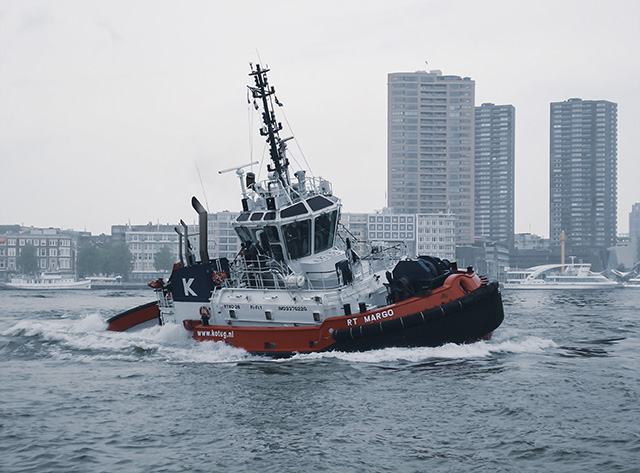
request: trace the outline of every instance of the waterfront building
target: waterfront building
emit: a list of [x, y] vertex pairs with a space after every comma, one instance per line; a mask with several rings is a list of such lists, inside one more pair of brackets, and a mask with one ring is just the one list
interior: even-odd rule
[[490, 279], [502, 282], [506, 281], [506, 273], [509, 269], [510, 259], [510, 251], [506, 244], [502, 242], [494, 242], [478, 241], [471, 245], [460, 245], [456, 247], [456, 252], [455, 259], [460, 269], [471, 267], [478, 273], [484, 275]]
[[342, 212], [340, 218], [339, 236], [345, 239], [349, 237], [354, 249], [358, 254], [363, 255], [367, 253], [368, 227], [368, 213], [358, 213]]
[[416, 254], [434, 256], [443, 259], [454, 261], [456, 256], [456, 248], [454, 236], [455, 232], [455, 225], [456, 217], [451, 213], [433, 213], [429, 214], [424, 213], [416, 215]]
[[240, 212], [221, 211], [223, 212], [211, 213], [208, 214], [208, 250], [210, 258], [226, 258], [232, 262], [240, 250], [240, 240], [231, 224], [238, 216]]
[[509, 248], [513, 247], [515, 209], [515, 108], [511, 105], [495, 105], [491, 103], [485, 103], [475, 109], [475, 236], [487, 242], [502, 242]]
[[469, 78], [443, 74], [439, 71], [394, 72], [388, 75], [388, 183], [387, 188], [388, 206], [400, 214], [441, 213], [452, 213], [456, 216], [455, 243], [472, 243], [474, 239], [474, 130], [475, 82]]
[[63, 230], [56, 228], [47, 228], [25, 227], [18, 225], [1, 225], [0, 230], [0, 280], [6, 281], [13, 275], [17, 275], [20, 271], [18, 259], [23, 248], [27, 245], [35, 247], [38, 266], [39, 271], [57, 272], [62, 274], [71, 275], [75, 274], [76, 242], [73, 232]]
[[416, 234], [415, 226], [416, 220], [416, 214], [393, 213], [393, 209], [385, 208], [382, 211], [368, 214], [368, 233], [367, 238], [370, 243], [374, 244], [380, 242], [402, 243], [406, 245], [407, 251], [410, 256], [415, 256], [416, 248], [416, 242], [415, 238]]
[[[131, 279], [135, 282], [149, 282], [165, 274], [156, 270], [154, 266], [155, 256], [163, 247], [167, 247], [173, 255], [176, 262], [179, 261], [179, 238], [175, 228], [179, 227], [183, 231], [181, 226], [166, 224], [154, 224], [150, 222], [146, 225], [115, 225], [111, 227], [113, 243], [122, 242], [126, 243], [133, 257], [133, 265]], [[199, 260], [197, 226], [188, 226], [189, 241], [195, 257]], [[183, 254], [184, 259], [187, 256]]]
[[566, 101], [551, 103], [550, 114], [550, 240], [552, 250], [557, 250], [561, 244], [561, 232], [566, 232], [566, 255], [571, 255], [592, 263], [594, 271], [602, 270], [607, 259], [606, 250], [617, 242], [617, 103], [601, 100], [585, 100], [573, 98]]

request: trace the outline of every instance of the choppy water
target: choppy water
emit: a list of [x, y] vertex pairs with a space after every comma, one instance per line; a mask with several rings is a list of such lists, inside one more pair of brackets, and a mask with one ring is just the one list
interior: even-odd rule
[[608, 292], [504, 292], [506, 319], [491, 341], [470, 345], [415, 349], [390, 349], [368, 353], [305, 355], [286, 360], [259, 358], [219, 344], [193, 342], [181, 327], [157, 327], [133, 334], [105, 332], [106, 318], [154, 298], [149, 291], [86, 291], [40, 294], [0, 290], [0, 471], [5, 472], [418, 472], [579, 472], [631, 472], [640, 470], [640, 290], [622, 289]]

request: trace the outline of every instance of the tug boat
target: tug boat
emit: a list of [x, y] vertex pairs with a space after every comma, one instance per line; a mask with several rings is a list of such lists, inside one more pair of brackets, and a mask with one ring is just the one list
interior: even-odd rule
[[437, 346], [448, 343], [466, 343], [489, 338], [505, 317], [498, 284], [476, 274], [473, 268], [458, 269], [456, 263], [423, 255], [412, 260], [403, 255], [403, 248], [393, 244], [373, 246], [365, 255], [356, 253], [353, 236], [339, 226], [341, 200], [333, 194], [331, 183], [320, 177], [308, 177], [303, 169], [292, 173], [287, 155], [287, 138], [280, 138], [282, 124], [276, 121], [274, 104], [281, 105], [267, 79], [268, 70], [258, 64], [250, 68], [255, 84], [248, 87], [255, 109], [261, 109], [263, 126], [260, 131], [269, 145], [270, 161], [267, 179], [259, 183], [252, 172], [244, 173], [245, 164], [234, 169], [240, 181], [242, 212], [232, 224], [241, 241], [241, 250], [234, 260], [209, 258], [207, 247], [207, 212], [196, 198], [192, 197], [192, 205], [199, 216], [199, 259], [191, 249], [186, 223], [176, 230], [179, 236], [179, 258], [168, 281], [159, 280], [151, 283], [158, 300], [117, 315], [108, 320], [108, 330], [124, 331], [160, 324], [177, 323], [193, 333], [194, 340], [220, 342], [257, 354], [279, 356], [334, 350], [360, 351], [390, 347]]

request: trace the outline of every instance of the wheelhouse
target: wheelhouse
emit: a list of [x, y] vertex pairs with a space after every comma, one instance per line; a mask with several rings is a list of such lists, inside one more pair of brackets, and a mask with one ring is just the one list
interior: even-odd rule
[[319, 254], [333, 247], [336, 235], [340, 211], [340, 200], [331, 195], [315, 195], [306, 199], [298, 201], [279, 210], [244, 212], [239, 215], [234, 224], [234, 228], [244, 246], [248, 247], [257, 242], [263, 251], [277, 261], [282, 262], [288, 262]]

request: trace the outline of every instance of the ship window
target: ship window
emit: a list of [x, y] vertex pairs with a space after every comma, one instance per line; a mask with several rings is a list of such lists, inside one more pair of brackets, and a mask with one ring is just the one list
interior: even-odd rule
[[325, 250], [329, 248], [333, 245], [337, 216], [337, 210], [320, 215], [315, 219], [314, 246], [314, 254]]
[[277, 243], [280, 241], [276, 226], [267, 226], [263, 229], [270, 243]]
[[275, 220], [276, 218], [276, 213], [272, 211], [273, 212], [269, 212], [265, 213], [264, 220]]
[[261, 212], [257, 212], [252, 214], [250, 220], [253, 221], [257, 221], [262, 219], [263, 213]]
[[328, 199], [324, 197], [320, 196], [315, 196], [307, 200], [307, 202], [310, 208], [314, 211], [322, 209], [332, 205], [332, 202]]
[[310, 239], [310, 220], [304, 220], [282, 226], [283, 233], [288, 252], [291, 259], [295, 259], [310, 255], [311, 250]]
[[241, 241], [245, 242], [246, 243], [252, 243], [254, 240], [250, 231], [250, 230], [243, 226], [240, 226], [235, 228], [237, 234]]
[[308, 211], [304, 204], [301, 202], [299, 203], [281, 210], [280, 214], [282, 218], [291, 217], [308, 213]]
[[243, 213], [238, 216], [237, 221], [244, 221], [248, 220], [248, 219], [250, 215], [249, 213]]

